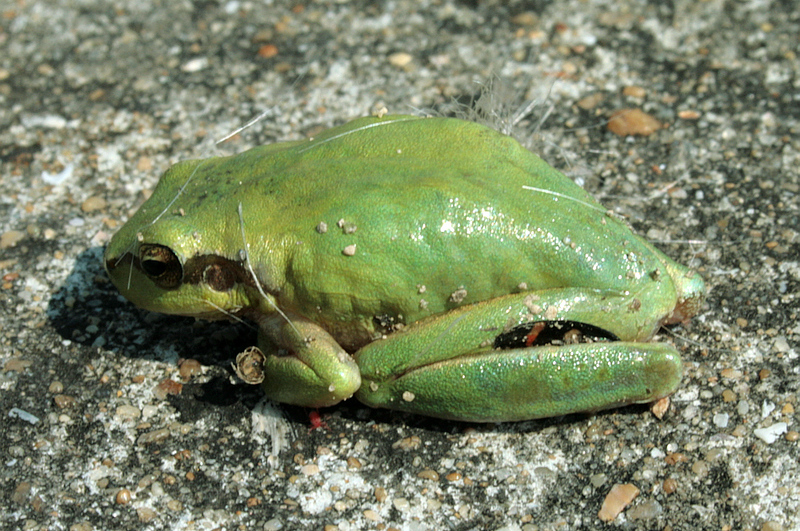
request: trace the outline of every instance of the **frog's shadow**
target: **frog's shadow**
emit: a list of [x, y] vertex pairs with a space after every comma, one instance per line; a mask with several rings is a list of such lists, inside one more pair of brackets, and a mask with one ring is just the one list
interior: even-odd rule
[[231, 365], [236, 353], [255, 343], [256, 331], [244, 324], [225, 321], [199, 321], [192, 318], [164, 315], [139, 309], [122, 297], [107, 277], [102, 264], [103, 247], [92, 247], [81, 253], [76, 259], [73, 269], [49, 301], [47, 315], [49, 323], [61, 337], [90, 349], [99, 348], [112, 353], [107, 356], [124, 357], [134, 360], [144, 359], [177, 366], [180, 359], [192, 358], [210, 368], [210, 380], [202, 384], [190, 384], [186, 386], [187, 395], [198, 401], [224, 407], [243, 399], [255, 403], [259, 390], [253, 386], [235, 385], [231, 382]]
[[[49, 323], [61, 337], [89, 348], [100, 348], [131, 359], [146, 359], [177, 366], [179, 360], [192, 358], [210, 368], [210, 377], [204, 383], [187, 383], [180, 396], [169, 399], [181, 411], [201, 411], [188, 405], [202, 403], [214, 408], [252, 408], [262, 397], [260, 387], [233, 383], [231, 367], [235, 354], [256, 343], [256, 331], [245, 324], [226, 321], [200, 321], [190, 318], [164, 315], [138, 309], [120, 295], [111, 283], [102, 267], [103, 247], [91, 247], [78, 256], [72, 271], [50, 300], [47, 312]], [[509, 433], [541, 431], [551, 426], [566, 426], [583, 422], [588, 415], [580, 414], [528, 421], [497, 423], [475, 423], [438, 419], [381, 409], [372, 409], [353, 400], [320, 411], [321, 415], [348, 422], [388, 424], [447, 434], [458, 433], [470, 429], [479, 432]], [[309, 408], [281, 405], [282, 410], [289, 419], [302, 425], [308, 425]], [[648, 406], [629, 406], [623, 411], [632, 415], [645, 410]], [[601, 416], [612, 413], [616, 410], [594, 414]]]

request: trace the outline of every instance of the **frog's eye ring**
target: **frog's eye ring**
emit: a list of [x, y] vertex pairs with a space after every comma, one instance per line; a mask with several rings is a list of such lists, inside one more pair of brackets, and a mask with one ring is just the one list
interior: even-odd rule
[[139, 262], [141, 270], [158, 286], [165, 289], [169, 289], [174, 288], [180, 285], [183, 275], [183, 268], [181, 262], [172, 250], [168, 247], [160, 245], [147, 244], [140, 247], [139, 254]]

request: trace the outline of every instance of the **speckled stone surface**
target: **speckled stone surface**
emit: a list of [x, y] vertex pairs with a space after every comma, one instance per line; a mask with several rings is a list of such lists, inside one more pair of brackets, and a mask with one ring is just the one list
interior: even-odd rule
[[[0, 482], [3, 528], [35, 530], [244, 529], [441, 529], [538, 530], [606, 527], [597, 515], [615, 484], [638, 494], [610, 524], [624, 529], [797, 529], [800, 510], [800, 456], [797, 421], [800, 266], [800, 40], [800, 11], [793, 2], [484, 1], [366, 2], [345, 1], [107, 2], [99, 0], [19, 1], [3, 6], [0, 24]], [[325, 426], [310, 431], [309, 410], [281, 407], [271, 420], [257, 390], [237, 382], [229, 367], [237, 351], [255, 341], [251, 328], [224, 322], [206, 323], [142, 312], [118, 297], [99, 262], [104, 243], [151, 191], [162, 171], [178, 160], [242, 151], [255, 144], [300, 138], [384, 107], [393, 112], [450, 113], [476, 99], [489, 84], [493, 98], [480, 100], [505, 121], [534, 102], [515, 127], [515, 135], [580, 183], [671, 256], [698, 269], [711, 287], [707, 305], [691, 323], [661, 335], [682, 350], [685, 378], [662, 421], [644, 407], [537, 421], [491, 425], [445, 422], [365, 408], [354, 402], [320, 412]], [[619, 109], [640, 109], [666, 126], [648, 136], [619, 136], [605, 123]], [[213, 143], [261, 113], [264, 119], [219, 147]], [[275, 456], [269, 430], [283, 438], [283, 450]]]

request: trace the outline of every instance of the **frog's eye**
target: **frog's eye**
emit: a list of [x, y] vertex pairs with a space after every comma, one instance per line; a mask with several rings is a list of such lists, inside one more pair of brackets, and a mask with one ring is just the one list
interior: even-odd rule
[[183, 275], [183, 269], [179, 259], [171, 249], [165, 246], [159, 245], [142, 245], [139, 252], [139, 261], [142, 271], [161, 288], [169, 289], [177, 287], [181, 282]]

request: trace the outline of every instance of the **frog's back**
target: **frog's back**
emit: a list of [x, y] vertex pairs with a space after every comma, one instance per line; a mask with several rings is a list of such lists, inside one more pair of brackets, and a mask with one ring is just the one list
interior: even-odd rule
[[[344, 321], [384, 316], [409, 322], [462, 305], [519, 291], [578, 286], [626, 290], [639, 279], [646, 283], [666, 258], [633, 234], [624, 223], [608, 215], [585, 191], [509, 137], [475, 123], [442, 118], [388, 117], [360, 119], [329, 131], [307, 143], [295, 144], [274, 162], [268, 191], [262, 176], [261, 192], [269, 196], [274, 216], [262, 217], [262, 231], [288, 244], [286, 283], [281, 296], [284, 304], [321, 321]], [[666, 281], [663, 289], [673, 289]]]

